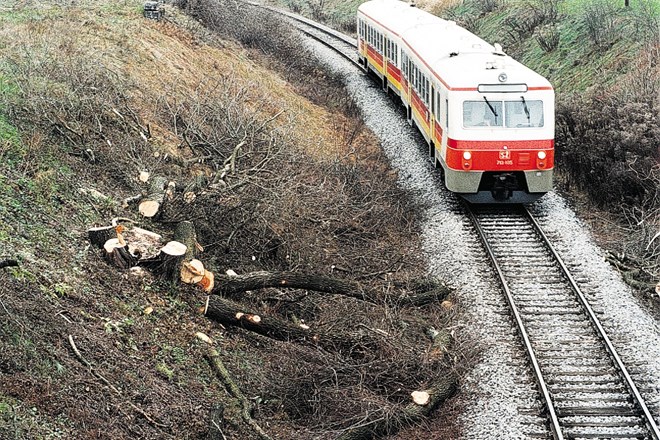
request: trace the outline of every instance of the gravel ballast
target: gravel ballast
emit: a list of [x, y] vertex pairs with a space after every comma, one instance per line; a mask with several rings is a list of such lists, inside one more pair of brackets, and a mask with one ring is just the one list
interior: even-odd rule
[[[524, 439], [533, 434], [549, 434], [543, 427], [530, 430], [530, 424], [538, 423], [538, 391], [525, 363], [525, 357], [506, 311], [507, 306], [485, 254], [478, 243], [468, 220], [459, 208], [458, 198], [446, 190], [426, 156], [426, 145], [420, 135], [408, 125], [403, 114], [372, 79], [359, 72], [353, 65], [325, 47], [310, 41], [320, 60], [333, 70], [343, 75], [347, 88], [360, 108], [367, 126], [379, 137], [382, 146], [394, 169], [398, 171], [400, 183], [423, 207], [423, 250], [426, 255], [430, 275], [442, 279], [454, 288], [461, 311], [461, 327], [456, 329], [457, 341], [471, 341], [465, 345], [478, 352], [473, 366], [462, 372], [457, 403], [463, 409], [459, 420], [463, 439]], [[603, 323], [624, 361], [633, 363], [643, 370], [646, 393], [652, 411], [656, 416], [660, 410], [660, 329], [654, 319], [643, 309], [617, 273], [605, 262], [602, 250], [595, 245], [589, 231], [579, 220], [563, 199], [555, 193], [549, 193], [533, 205], [532, 209], [559, 253], [585, 282], [581, 285], [600, 314]]]

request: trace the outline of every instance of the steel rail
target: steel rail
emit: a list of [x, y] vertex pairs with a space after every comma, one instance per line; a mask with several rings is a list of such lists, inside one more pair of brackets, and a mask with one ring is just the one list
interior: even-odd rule
[[526, 207], [523, 207], [525, 213], [559, 265], [563, 273], [577, 297], [587, 313], [588, 316], [604, 343], [607, 350], [622, 374], [625, 382], [629, 390], [632, 394], [636, 402], [642, 410], [645, 420], [654, 440], [660, 440], [660, 431], [655, 421], [644, 400], [612, 343], [601, 324], [591, 306], [563, 261], [555, 249], [552, 245], [536, 219]]
[[539, 364], [528, 334], [522, 319], [520, 312], [516, 304], [503, 272], [497, 260], [493, 250], [480, 223], [469, 204], [465, 203], [466, 209], [479, 236], [490, 258], [496, 272], [498, 276], [519, 331], [522, 337], [525, 349], [530, 359], [535, 376], [543, 398], [550, 422], [550, 429], [556, 440], [562, 440], [564, 439], [556, 412]]

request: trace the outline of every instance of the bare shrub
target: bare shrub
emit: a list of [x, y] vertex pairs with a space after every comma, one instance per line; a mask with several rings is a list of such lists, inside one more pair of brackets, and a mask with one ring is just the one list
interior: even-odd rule
[[650, 203], [649, 197], [657, 191], [650, 177], [658, 156], [657, 145], [660, 134], [657, 118], [657, 110], [652, 103], [626, 103], [613, 98], [591, 97], [593, 98], [560, 103], [557, 110], [558, 116], [558, 136], [560, 166], [569, 170], [571, 183], [588, 192], [594, 201], [601, 206], [615, 206], [621, 203], [636, 206], [644, 206]]
[[[536, 29], [544, 25], [553, 25], [557, 20], [559, 12], [558, 7], [560, 0], [551, 0], [547, 1], [537, 0], [529, 0], [515, 8], [513, 13], [506, 18], [504, 22], [509, 36], [513, 41], [518, 41], [523, 40], [534, 34]], [[541, 31], [542, 33], [549, 31]]]
[[629, 25], [633, 27], [634, 36], [637, 41], [644, 41], [648, 42], [652, 45], [656, 45], [660, 44], [660, 10], [652, 0], [636, 0], [634, 9], [632, 7], [632, 23]]
[[603, 49], [609, 48], [620, 36], [621, 25], [620, 12], [612, 2], [608, 0], [593, 0], [585, 3], [579, 15], [579, 20], [587, 36], [594, 45]]
[[[29, 154], [43, 154], [39, 149], [51, 144], [59, 146], [58, 159], [66, 161], [67, 155], [78, 157], [91, 164], [92, 169], [103, 166], [116, 182], [131, 183], [145, 157], [152, 157], [151, 148], [146, 141], [150, 136], [149, 127], [144, 123], [130, 102], [126, 92], [133, 86], [130, 81], [101, 64], [85, 50], [71, 45], [66, 53], [56, 58], [36, 47], [29, 47], [5, 60], [5, 70], [17, 85], [13, 93], [4, 95], [8, 114], [11, 119], [48, 134], [49, 138], [29, 150]], [[121, 145], [122, 154], [118, 156], [113, 151]], [[41, 162], [26, 160], [27, 164]]]
[[534, 37], [541, 48], [545, 52], [550, 52], [554, 50], [558, 47], [560, 39], [559, 31], [555, 25], [551, 24], [546, 24], [538, 27], [534, 32]]

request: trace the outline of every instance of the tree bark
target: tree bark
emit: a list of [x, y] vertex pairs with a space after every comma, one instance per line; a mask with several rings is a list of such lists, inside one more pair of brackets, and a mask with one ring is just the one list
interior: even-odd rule
[[150, 218], [156, 218], [160, 211], [164, 202], [165, 194], [165, 188], [167, 184], [167, 179], [161, 176], [157, 176], [153, 178], [151, 186], [150, 185], [149, 195], [141, 201], [138, 208], [140, 213], [145, 217]]
[[413, 294], [402, 297], [396, 302], [402, 305], [420, 307], [435, 302], [442, 301], [448, 296], [451, 291], [448, 287], [442, 285], [428, 291]]
[[429, 395], [430, 399], [426, 405], [419, 405], [414, 403], [410, 403], [402, 409], [398, 416], [385, 418], [379, 417], [371, 422], [363, 423], [359, 427], [349, 428], [335, 440], [369, 440], [382, 435], [392, 435], [399, 431], [402, 427], [410, 426], [429, 416], [434, 409], [440, 404], [453, 395], [456, 389], [457, 382], [455, 377], [449, 374], [437, 378], [426, 391]]
[[106, 241], [104, 245], [106, 259], [116, 266], [122, 269], [127, 269], [136, 265], [137, 261], [137, 257], [131, 254], [126, 243], [120, 243], [119, 239], [113, 238]]
[[373, 303], [377, 302], [374, 295], [368, 293], [356, 282], [322, 276], [304, 274], [292, 272], [253, 272], [245, 275], [216, 275], [216, 282], [218, 286], [211, 292], [216, 295], [232, 296], [246, 291], [267, 288], [295, 288], [342, 295]]
[[356, 336], [339, 334], [310, 329], [308, 326], [297, 325], [279, 318], [265, 315], [251, 311], [240, 304], [216, 295], [210, 295], [204, 313], [207, 317], [226, 326], [234, 326], [263, 335], [276, 340], [301, 343], [319, 346], [330, 351], [344, 351], [353, 357], [359, 357], [368, 349], [376, 349], [382, 344], [382, 339], [378, 339], [365, 335]]
[[196, 257], [197, 236], [196, 235], [194, 224], [189, 221], [183, 221], [178, 223], [174, 233], [174, 240], [184, 244], [187, 248], [186, 253], [184, 257], [184, 261], [188, 262], [192, 260]]
[[16, 260], [11, 259], [7, 259], [7, 260], [0, 261], [0, 268], [9, 267], [15, 267], [19, 266], [18, 261]]

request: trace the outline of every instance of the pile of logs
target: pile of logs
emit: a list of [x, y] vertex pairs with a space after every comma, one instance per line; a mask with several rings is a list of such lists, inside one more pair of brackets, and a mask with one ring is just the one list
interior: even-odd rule
[[161, 235], [138, 227], [127, 227], [122, 222], [128, 219], [115, 218], [110, 226], [96, 227], [88, 229], [88, 237], [91, 244], [100, 249], [104, 250], [105, 259], [112, 264], [121, 269], [129, 269], [136, 266], [144, 267], [160, 275], [174, 283], [179, 281], [199, 286], [204, 292], [211, 292], [214, 287], [214, 274], [205, 268], [203, 263], [195, 257], [196, 252], [202, 248], [197, 242], [193, 223], [186, 221], [180, 222], [175, 230], [174, 239], [165, 243]]

